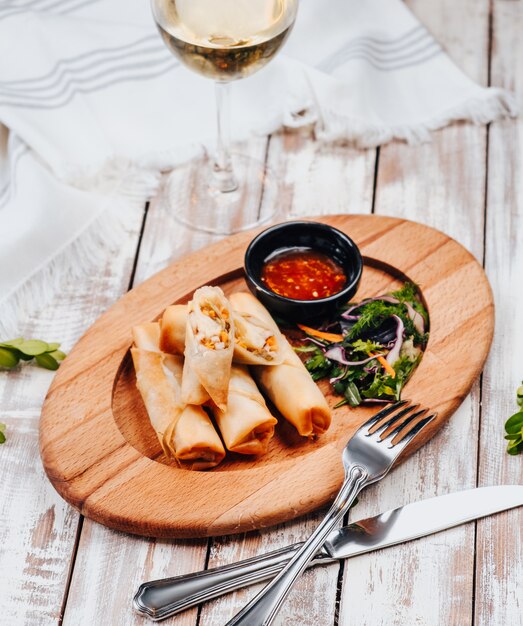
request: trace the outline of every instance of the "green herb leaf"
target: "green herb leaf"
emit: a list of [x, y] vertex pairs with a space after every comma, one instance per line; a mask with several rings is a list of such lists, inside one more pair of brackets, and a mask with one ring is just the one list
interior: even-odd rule
[[354, 352], [360, 352], [366, 354], [382, 351], [383, 347], [381, 344], [370, 341], [370, 340], [365, 341], [358, 339], [349, 344]]
[[316, 348], [318, 347], [311, 345], [307, 346], [293, 346], [294, 351], [297, 353], [307, 353], [314, 352], [318, 349]]
[[362, 305], [358, 310], [360, 317], [351, 328], [344, 343], [352, 342], [364, 333], [377, 329], [389, 318], [393, 315], [397, 316], [403, 321], [406, 336], [412, 336], [417, 344], [425, 344], [425, 337], [419, 333], [409, 316], [407, 309], [403, 303], [395, 304], [380, 300], [375, 300]]
[[0, 423], [0, 444], [1, 444], [5, 443], [6, 439], [5, 433], [6, 425], [2, 423]]
[[523, 450], [523, 439], [518, 439], [520, 440], [511, 441], [508, 445], [507, 449], [507, 453], [511, 455], [516, 455], [520, 454]]
[[57, 370], [59, 366], [58, 362], [51, 354], [47, 353], [43, 353], [35, 356], [35, 359], [39, 366], [49, 370]]
[[346, 399], [350, 406], [354, 407], [360, 405], [362, 401], [362, 399], [358, 389], [354, 382], [349, 382], [346, 387], [344, 395]]
[[23, 343], [24, 339], [22, 337], [18, 338], [17, 338], [3, 342], [0, 342], [0, 347], [6, 347], [10, 348], [12, 347], [16, 347], [22, 343]]
[[63, 361], [66, 357], [65, 353], [59, 350], [54, 350], [56, 351], [45, 353], [52, 357], [57, 361], [59, 362]]
[[49, 344], [43, 341], [39, 340], [31, 339], [33, 340], [25, 340], [20, 344], [16, 346], [19, 351], [26, 355], [33, 356], [37, 356], [49, 351]]
[[522, 381], [522, 385], [519, 386], [517, 390], [517, 403], [519, 406], [523, 406], [523, 383]]
[[56, 342], [51, 342], [53, 343], [48, 343], [48, 352], [53, 352], [59, 349], [61, 344]]
[[19, 356], [15, 353], [17, 352], [4, 347], [0, 347], [0, 368], [11, 369], [15, 367], [19, 361]]
[[520, 411], [511, 416], [505, 423], [505, 429], [508, 434], [514, 434], [521, 433], [523, 436], [523, 411]]
[[[516, 455], [523, 452], [523, 409], [522, 409], [510, 417], [505, 423], [505, 429], [506, 433], [505, 438], [509, 442], [507, 446], [507, 453], [511, 455]], [[517, 390], [517, 404], [522, 407], [523, 401], [523, 384]]]
[[406, 282], [401, 289], [391, 292], [390, 296], [391, 295], [402, 302], [406, 301], [410, 303], [415, 302], [418, 296], [418, 289], [417, 285], [411, 282]]

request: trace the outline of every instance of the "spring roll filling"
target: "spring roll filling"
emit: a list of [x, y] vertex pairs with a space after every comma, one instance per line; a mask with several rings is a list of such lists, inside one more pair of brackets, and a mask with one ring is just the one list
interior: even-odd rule
[[193, 310], [189, 314], [189, 320], [197, 341], [203, 348], [215, 350], [221, 350], [226, 349], [229, 345], [229, 336], [230, 330], [229, 313], [227, 309], [223, 308], [219, 308], [209, 300], [198, 307], [201, 315], [197, 315]]
[[[235, 343], [255, 355], [259, 356], [268, 361], [274, 360], [278, 347], [276, 337], [269, 329], [261, 327], [256, 323], [256, 319], [250, 316], [244, 316], [237, 314], [235, 321]], [[243, 323], [245, 319], [249, 324]]]

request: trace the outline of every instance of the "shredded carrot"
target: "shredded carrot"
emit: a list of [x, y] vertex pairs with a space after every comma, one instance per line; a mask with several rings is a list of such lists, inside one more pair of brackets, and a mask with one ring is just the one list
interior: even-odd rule
[[306, 326], [305, 325], [297, 324], [298, 327], [309, 335], [323, 339], [327, 341], [333, 342], [337, 343], [343, 341], [344, 337], [340, 334], [337, 334], [320, 331]]
[[389, 375], [394, 379], [396, 377], [396, 373], [394, 369], [388, 362], [385, 357], [384, 357], [380, 355], [377, 356], [369, 352], [369, 356], [376, 356], [376, 357], [379, 362], [384, 368]]

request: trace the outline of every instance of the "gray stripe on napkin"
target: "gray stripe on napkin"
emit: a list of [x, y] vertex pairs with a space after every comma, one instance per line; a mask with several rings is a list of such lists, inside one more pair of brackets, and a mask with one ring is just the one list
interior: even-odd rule
[[[143, 47], [133, 51], [128, 49], [115, 55], [113, 54], [105, 58], [92, 59], [83, 65], [76, 67], [66, 66], [60, 71], [48, 76], [51, 80], [46, 83], [40, 78], [27, 81], [23, 86], [13, 87], [7, 84], [0, 84], [0, 94], [9, 98], [15, 97], [43, 100], [58, 96], [67, 85], [67, 81], [73, 80], [86, 74], [89, 70], [94, 69], [99, 72], [91, 77], [94, 78], [109, 66], [113, 67], [119, 65], [119, 61], [123, 59], [129, 62], [133, 56], [142, 59], [160, 55], [161, 59], [173, 59], [164, 46], [152, 46]], [[154, 57], [150, 61], [154, 64]], [[65, 81], [66, 85], [60, 85]]]
[[37, 104], [25, 101], [5, 101], [0, 100], [0, 105], [15, 106], [28, 109], [52, 109], [59, 108], [70, 102], [75, 95], [80, 94], [85, 94], [101, 90], [119, 83], [126, 82], [137, 82], [151, 79], [164, 74], [179, 66], [170, 57], [156, 63], [157, 69], [151, 72], [151, 64], [150, 62], [123, 67], [112, 68], [96, 77], [99, 78], [124, 70], [137, 69], [142, 67], [147, 68], [145, 72], [115, 77], [107, 81], [88, 86], [82, 86], [81, 83], [87, 81], [75, 80], [79, 85], [72, 88], [70, 93], [64, 93], [62, 99], [56, 102], [42, 102]]
[[81, 4], [74, 6], [80, 0], [55, 0], [49, 4], [49, 0], [30, 0], [24, 4], [12, 7], [8, 6], [0, 7], [0, 20], [2, 20], [12, 16], [28, 12], [45, 12], [56, 13], [52, 9], [58, 8], [63, 9], [65, 6], [65, 11], [58, 11], [57, 14], [66, 14], [74, 11], [82, 7], [87, 4], [92, 4], [100, 0], [89, 0], [89, 2], [81, 2]]
[[421, 25], [397, 38], [388, 40], [371, 37], [362, 37], [350, 40], [341, 48], [316, 65], [318, 69], [330, 73], [346, 63], [355, 59], [363, 59], [378, 69], [385, 71], [399, 69], [424, 62], [441, 51], [441, 47]]
[[[154, 41], [160, 43], [158, 36], [155, 34], [151, 34], [132, 42], [119, 46], [94, 49], [74, 56], [59, 60], [50, 71], [42, 76], [32, 78], [4, 81], [0, 84], [4, 87], [12, 85], [30, 85], [28, 91], [32, 91], [32, 86], [38, 83], [52, 78], [62, 67], [66, 68], [84, 60], [99, 56], [110, 59], [115, 53], [118, 57], [122, 51], [131, 51], [134, 47], [138, 47], [147, 42]], [[164, 49], [163, 43], [157, 47]]]

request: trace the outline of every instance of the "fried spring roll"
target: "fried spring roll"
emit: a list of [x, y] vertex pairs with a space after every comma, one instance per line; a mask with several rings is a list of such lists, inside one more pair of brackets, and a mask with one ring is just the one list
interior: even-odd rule
[[[187, 305], [171, 305], [165, 310], [160, 323], [160, 335], [159, 339], [160, 349], [166, 353], [176, 355], [183, 355], [185, 348], [185, 339], [187, 319]], [[186, 366], [184, 376], [186, 377], [185, 386], [185, 399], [187, 403], [194, 405], [201, 405], [209, 401], [210, 397], [193, 370], [188, 366]]]
[[251, 368], [255, 379], [260, 387], [264, 391], [280, 412], [297, 430], [300, 435], [307, 437], [312, 437], [323, 434], [329, 427], [331, 422], [331, 412], [324, 396], [312, 379], [302, 362], [289, 343], [279, 330], [267, 309], [253, 296], [246, 292], [231, 294], [230, 301], [234, 309], [243, 314], [252, 315], [268, 323], [279, 338], [283, 355], [283, 362], [279, 365], [272, 367], [255, 366]]
[[[190, 465], [190, 469], [205, 469], [213, 467], [223, 460], [225, 453], [223, 444], [206, 412], [201, 406], [187, 405], [182, 408], [177, 424], [167, 430], [167, 441], [171, 442], [171, 446], [176, 452], [176, 458], [184, 464]], [[172, 375], [179, 399], [181, 400], [181, 390], [183, 366], [183, 361], [182, 357], [170, 355], [164, 355], [164, 366]]]
[[156, 322], [150, 322], [132, 327], [132, 335], [134, 343], [138, 348], [152, 352], [159, 352], [160, 350], [159, 346], [160, 338], [160, 324]]
[[174, 354], [183, 355], [185, 348], [185, 340], [187, 317], [187, 304], [169, 305], [165, 310], [162, 317], [160, 327], [161, 327], [160, 338], [160, 349], [169, 354]]
[[276, 334], [271, 326], [265, 321], [253, 315], [233, 311], [233, 315], [235, 328], [235, 344], [233, 361], [240, 364], [253, 365], [265, 365], [271, 366], [278, 365], [283, 362], [283, 354], [280, 339], [280, 333]]
[[218, 464], [225, 457], [225, 449], [209, 417], [201, 407], [186, 405], [181, 401], [181, 381], [183, 366], [182, 358], [160, 353], [156, 340], [159, 336], [159, 326], [154, 324], [144, 324], [133, 329], [133, 335], [136, 345], [131, 351], [136, 372], [137, 386], [143, 398], [151, 423], [166, 455], [176, 459], [180, 465], [189, 469], [208, 469]]
[[216, 407], [212, 409], [221, 434], [227, 449], [237, 453], [249, 455], [258, 455], [265, 454], [270, 440], [274, 434], [274, 430], [277, 420], [271, 415], [264, 400], [246, 366], [232, 365], [227, 408], [224, 412]]
[[185, 341], [185, 360], [182, 385], [182, 398], [188, 402], [194, 390], [194, 379], [190, 376], [193, 372], [201, 384], [209, 394], [213, 402], [222, 410], [226, 410], [231, 366], [234, 346], [234, 324], [229, 303], [220, 288], [206, 286], [196, 290], [188, 306]]
[[[248, 365], [277, 365], [284, 361], [278, 339], [270, 325], [254, 316], [240, 313], [233, 311], [234, 329], [234, 345], [233, 362]], [[187, 313], [187, 305], [173, 305], [166, 308], [161, 323], [160, 349], [165, 352], [172, 354], [183, 354], [185, 347], [185, 336]]]

